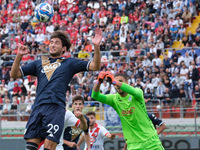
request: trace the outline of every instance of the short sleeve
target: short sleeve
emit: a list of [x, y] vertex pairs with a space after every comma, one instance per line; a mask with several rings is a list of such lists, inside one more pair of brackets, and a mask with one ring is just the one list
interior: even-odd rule
[[37, 63], [39, 63], [39, 60], [35, 61], [34, 61], [24, 66], [20, 67], [22, 75], [22, 76], [33, 75], [33, 76], [37, 76]]
[[89, 67], [90, 61], [85, 61], [78, 59], [74, 59], [73, 64], [74, 70], [75, 68], [75, 73], [76, 73], [83, 71], [88, 71], [89, 69]]
[[102, 136], [107, 136], [109, 133], [109, 131], [105, 128], [102, 126], [101, 125], [100, 129]]
[[71, 111], [67, 110], [65, 116], [65, 127], [72, 126], [76, 126], [77, 128], [80, 124], [80, 120], [75, 117], [75, 116]]
[[149, 114], [148, 113], [149, 117], [153, 123], [155, 125], [159, 126], [163, 124], [163, 121], [159, 119], [153, 114]]

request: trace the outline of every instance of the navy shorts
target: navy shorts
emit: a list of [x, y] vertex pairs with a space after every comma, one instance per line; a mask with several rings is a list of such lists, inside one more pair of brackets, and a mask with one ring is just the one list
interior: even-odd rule
[[59, 143], [59, 140], [63, 130], [64, 125], [64, 121], [65, 113], [66, 112], [65, 108], [56, 104], [41, 104], [43, 105], [38, 106], [34, 109], [33, 110], [30, 116], [25, 129], [24, 138], [25, 139], [40, 138], [44, 139], [46, 138], [57, 143]]

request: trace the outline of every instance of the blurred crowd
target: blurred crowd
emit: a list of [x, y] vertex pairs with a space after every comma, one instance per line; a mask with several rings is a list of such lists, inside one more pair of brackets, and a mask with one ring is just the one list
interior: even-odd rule
[[[55, 14], [51, 21], [44, 23], [38, 22], [34, 15], [34, 9], [38, 2], [29, 0], [0, 0], [0, 79], [0, 108], [4, 114], [15, 112], [16, 106], [23, 103], [27, 103], [27, 111], [24, 107], [24, 113], [29, 113], [34, 102], [37, 84], [37, 79], [31, 76], [21, 79], [13, 80], [9, 75], [10, 68], [17, 53], [18, 43], [25, 44], [30, 48], [30, 54], [22, 58], [22, 65], [30, 62], [48, 53], [49, 38], [52, 32], [56, 30], [62, 30], [69, 35], [72, 45], [69, 52], [66, 51], [62, 56], [66, 58], [71, 57], [76, 57], [82, 59], [90, 59], [94, 48], [90, 39], [94, 36], [94, 31], [96, 27], [100, 27], [103, 32], [103, 38], [100, 47], [102, 55], [102, 66], [101, 70], [110, 70], [113, 74], [120, 73], [126, 73], [129, 77], [128, 81], [132, 86], [141, 88], [144, 92], [144, 96], [147, 104], [152, 105], [156, 103], [153, 99], [157, 99], [161, 101], [163, 105], [175, 106], [181, 103], [187, 107], [191, 105], [192, 100], [200, 101], [200, 86], [199, 73], [200, 57], [198, 52], [198, 48], [193, 47], [200, 47], [200, 24], [196, 29], [196, 35], [189, 32], [186, 36], [186, 27], [191, 26], [193, 19], [199, 14], [200, 4], [200, 0], [106, 0], [101, 0], [97, 1], [89, 0], [76, 0], [72, 2], [65, 0], [53, 4]], [[77, 74], [73, 77], [66, 95], [67, 106], [70, 107], [72, 102], [72, 97], [77, 94], [84, 95], [86, 106], [94, 106], [99, 105], [91, 99], [91, 91], [94, 83], [97, 78], [98, 72], [86, 72]], [[174, 49], [171, 56], [163, 54], [163, 49], [171, 47], [174, 41], [180, 41], [186, 47], [192, 47], [184, 53], [179, 53]], [[101, 92], [107, 94], [116, 92], [113, 86], [105, 81], [101, 86]]]

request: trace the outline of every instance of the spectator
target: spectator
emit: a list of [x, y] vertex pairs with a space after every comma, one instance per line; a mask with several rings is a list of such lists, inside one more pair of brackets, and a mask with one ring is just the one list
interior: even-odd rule
[[86, 53], [86, 49], [85, 51], [83, 47], [82, 47], [80, 52], [79, 50], [78, 57], [78, 58], [83, 59], [90, 57], [89, 53], [87, 51]]
[[172, 84], [170, 87], [170, 91], [172, 95], [171, 99], [172, 97], [172, 101], [178, 100], [177, 99], [179, 95], [179, 89], [177, 85], [176, 84], [175, 79], [174, 81], [173, 79]]
[[17, 82], [15, 82], [14, 85], [13, 92], [13, 96], [20, 96], [22, 91], [23, 90], [19, 87]]
[[152, 94], [150, 88], [146, 88], [148, 89], [145, 91], [147, 91], [144, 95], [145, 102], [147, 106], [152, 104], [151, 99], [152, 101]]
[[193, 92], [193, 96], [196, 101], [197, 105], [200, 105], [200, 90], [198, 85], [195, 85], [194, 91]]
[[169, 105], [171, 108], [173, 106], [172, 95], [169, 89], [170, 88], [165, 88], [164, 97], [163, 101], [164, 105]]
[[190, 75], [193, 83], [194, 88], [196, 84], [197, 85], [199, 78], [199, 71], [196, 67], [194, 63], [192, 66], [192, 75]]
[[194, 48], [190, 48], [192, 49], [188, 52], [189, 56], [190, 56], [195, 60], [197, 56], [197, 54]]
[[178, 34], [176, 35], [177, 37], [176, 38], [177, 40], [179, 36], [180, 37], [179, 40], [180, 41], [182, 41], [183, 36], [185, 36], [186, 29], [185, 28], [182, 23], [181, 25], [180, 23], [180, 28], [178, 30]]
[[13, 114], [17, 114], [17, 110], [19, 102], [18, 101], [16, 95], [14, 98], [13, 96], [13, 101], [11, 105], [10, 113]]
[[188, 102], [190, 102], [192, 99], [192, 95], [193, 85], [192, 81], [189, 77], [189, 74], [188, 76], [187, 74], [186, 79], [184, 82], [184, 87], [185, 97]]
[[189, 53], [187, 51], [185, 54], [184, 60], [186, 67], [189, 67], [190, 63], [194, 60], [193, 59], [190, 55], [189, 57]]
[[191, 21], [192, 15], [187, 8], [185, 12], [184, 12], [182, 16], [184, 23], [189, 23], [189, 26], [191, 26]]
[[171, 64], [170, 66], [170, 61], [168, 56], [166, 54], [163, 61], [165, 68], [170, 68]]
[[156, 94], [157, 98], [161, 100], [164, 98], [165, 86], [164, 86], [162, 81], [159, 81]]
[[186, 74], [187, 75], [189, 70], [187, 69], [189, 68], [187, 68], [185, 63], [184, 62], [180, 70], [180, 75], [183, 80], [187, 79], [186, 78]]
[[171, 28], [170, 29], [171, 36], [173, 41], [176, 41], [177, 39], [178, 28], [177, 28], [175, 23], [173, 23]]
[[10, 101], [9, 98], [4, 98], [5, 104], [3, 105], [2, 114], [6, 114], [5, 115], [10, 113], [11, 107]]

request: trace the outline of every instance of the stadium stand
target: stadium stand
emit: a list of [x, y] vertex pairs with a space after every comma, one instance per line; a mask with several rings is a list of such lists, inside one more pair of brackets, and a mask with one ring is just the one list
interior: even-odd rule
[[[29, 76], [22, 79], [13, 80], [9, 75], [10, 68], [17, 53], [17, 48], [19, 43], [28, 45], [30, 50], [30, 54], [22, 58], [22, 65], [43, 57], [48, 57], [48, 50], [49, 38], [52, 32], [56, 30], [61, 30], [69, 34], [72, 45], [69, 52], [63, 54], [64, 58], [73, 57], [89, 60], [93, 54], [93, 46], [91, 43], [91, 38], [94, 34], [94, 29], [98, 26], [103, 30], [103, 39], [100, 48], [102, 57], [102, 65], [101, 70], [110, 70], [113, 74], [122, 73], [126, 73], [129, 77], [129, 85], [143, 89], [148, 111], [154, 112], [159, 117], [160, 113], [156, 107], [158, 104], [162, 106], [162, 118], [192, 118], [200, 115], [199, 111], [200, 99], [200, 37], [200, 0], [171, 1], [157, 0], [101, 0], [97, 1], [87, 0], [76, 0], [72, 3], [66, 0], [56, 1], [53, 5], [55, 12], [53, 19], [47, 23], [41, 23], [37, 21], [33, 14], [34, 8], [40, 1], [22, 0], [0, 0], [0, 104], [1, 120], [27, 120], [33, 106], [36, 92], [37, 80], [35, 77]], [[70, 109], [72, 101], [72, 97], [77, 94], [84, 95], [86, 110], [95, 110], [97, 113], [97, 119], [104, 119], [103, 108], [100, 109], [99, 104], [91, 98], [91, 90], [97, 78], [97, 72], [78, 73], [72, 79], [66, 98], [67, 107]], [[18, 138], [21, 134], [20, 129], [10, 129], [11, 133], [5, 130], [1, 135], [5, 138]], [[101, 92], [105, 94], [115, 93], [114, 87], [105, 82], [101, 86]], [[190, 127], [184, 127], [184, 132], [189, 135], [195, 131], [190, 131]], [[169, 133], [176, 129], [171, 128], [166, 130]], [[197, 109], [197, 115], [193, 114], [195, 109]], [[176, 133], [174, 136], [179, 135], [179, 128]], [[166, 136], [173, 136], [173, 134], [166, 134]]]

